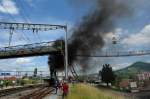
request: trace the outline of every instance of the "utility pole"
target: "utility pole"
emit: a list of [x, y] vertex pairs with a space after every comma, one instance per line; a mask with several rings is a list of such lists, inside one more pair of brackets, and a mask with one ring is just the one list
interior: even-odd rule
[[40, 81], [42, 85], [43, 81], [42, 83], [42, 78], [43, 74], [41, 70], [40, 72]]
[[10, 28], [10, 32], [9, 41], [9, 47], [11, 44], [13, 32], [14, 29], [12, 28]]
[[67, 37], [68, 29], [67, 31], [67, 26], [66, 24], [65, 33], [65, 78], [67, 81], [68, 77], [68, 42]]

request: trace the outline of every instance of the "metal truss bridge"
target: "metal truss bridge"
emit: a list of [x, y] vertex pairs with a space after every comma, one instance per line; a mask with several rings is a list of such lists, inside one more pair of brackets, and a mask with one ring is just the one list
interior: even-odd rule
[[101, 52], [100, 54], [96, 55], [76, 55], [79, 57], [126, 57], [133, 56], [137, 56], [150, 55], [150, 50], [140, 50], [138, 51], [131, 51], [117, 52]]
[[[52, 42], [46, 42], [31, 44], [21, 45], [15, 46], [3, 47], [5, 48], [0, 48], [0, 59], [16, 58], [21, 57], [38, 56], [40, 56], [50, 54], [55, 54], [53, 53], [57, 54], [57, 53], [59, 54], [63, 52], [63, 46], [62, 42], [64, 41], [50, 41]], [[112, 53], [110, 52], [105, 52], [98, 55], [76, 55], [79, 57], [122, 57], [135, 56], [150, 55], [150, 50], [146, 50], [148, 51], [137, 51], [121, 52]], [[55, 44], [55, 42], [57, 42], [58, 46], [54, 45]]]
[[56, 41], [52, 41], [50, 42], [46, 42], [31, 44], [24, 45], [12, 46], [1, 48], [0, 49], [0, 59], [16, 58], [21, 57], [37, 56], [45, 55], [49, 54], [60, 53], [62, 52], [62, 41], [57, 41], [57, 43], [58, 44], [56, 47], [55, 43]]

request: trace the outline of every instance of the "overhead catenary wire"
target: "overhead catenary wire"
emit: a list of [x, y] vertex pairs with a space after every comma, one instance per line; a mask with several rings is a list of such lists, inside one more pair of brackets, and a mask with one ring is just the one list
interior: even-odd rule
[[[16, 22], [16, 19], [12, 16], [8, 10], [2, 3], [3, 2], [0, 2], [0, 6], [4, 8], [8, 14], [12, 21]], [[10, 46], [12, 39], [13, 31], [14, 30], [10, 28], [10, 32], [8, 33], [10, 33], [8, 46]]]
[[[2, 2], [1, 5], [8, 13], [10, 17], [13, 21], [17, 21], [16, 20], [9, 12], [5, 6], [3, 6]], [[22, 14], [19, 14], [22, 16], [23, 20], [25, 20], [26, 23], [29, 23], [29, 18], [27, 16], [26, 18], [23, 12]], [[22, 37], [24, 37], [29, 41], [27, 42], [31, 42], [30, 38], [22, 31]], [[20, 2], [22, 0], [17, 0]], [[22, 9], [25, 9], [23, 7], [22, 7]], [[21, 8], [20, 4], [19, 6]], [[19, 3], [21, 4], [23, 3]], [[23, 11], [23, 10], [22, 10], [22, 11]]]
[[22, 8], [21, 14], [20, 14], [25, 21], [26, 23], [30, 23], [29, 13], [28, 15], [26, 11], [26, 10], [23, 4], [22, 0], [17, 0], [18, 4], [19, 2], [18, 6], [21, 10]]
[[42, 42], [40, 37], [38, 33], [38, 30], [33, 30], [33, 35], [40, 41], [38, 42]]
[[[22, 0], [18, 0], [19, 3], [18, 6], [21, 10], [22, 8], [21, 14], [20, 14], [23, 19], [26, 23], [30, 23], [30, 19], [27, 13], [26, 12], [26, 11], [23, 4]], [[24, 31], [22, 29], [22, 35], [27, 39], [30, 44], [31, 42], [30, 38], [26, 35]]]
[[38, 39], [39, 39], [40, 42], [42, 42], [40, 37], [38, 33], [38, 31], [36, 34]]
[[23, 29], [22, 32], [23, 34], [22, 35], [31, 43], [32, 42], [28, 36], [27, 36], [25, 32], [23, 32]]
[[[30, 18], [28, 13], [27, 12], [26, 8], [24, 6], [24, 2], [20, 0], [18, 0], [19, 4], [19, 6], [22, 10], [22, 17], [25, 19], [26, 23], [30, 23]], [[41, 39], [38, 33], [38, 30], [33, 30], [33, 34], [35, 34], [36, 39], [40, 40], [38, 41], [41, 42]], [[29, 39], [29, 38], [28, 37], [28, 39]]]
[[[3, 2], [0, 2], [0, 6], [4, 8], [7, 12], [12, 21], [16, 22], [16, 21], [15, 17], [11, 14], [10, 13], [6, 7], [1, 3]], [[12, 41], [12, 37], [14, 30], [15, 29], [12, 30], [11, 28], [10, 30], [9, 43], [9, 47]], [[26, 36], [24, 37], [28, 38], [26, 39], [30, 41], [28, 37]], [[19, 1], [20, 0], [18, 0], [18, 1]], [[26, 20], [26, 19], [25, 18], [25, 20]], [[23, 32], [22, 31], [22, 33], [23, 33]]]
[[20, 37], [19, 40], [23, 40], [29, 43], [31, 42], [29, 38], [27, 37], [26, 36], [23, 32], [21, 34], [19, 33], [15, 30], [14, 29], [14, 33], [19, 34]]
[[[29, 14], [28, 14], [26, 9], [23, 4], [24, 4], [23, 1], [20, 0], [18, 1], [20, 5], [19, 6], [22, 10], [22, 17], [25, 19], [26, 23], [30, 23], [30, 21]], [[33, 33], [35, 36], [37, 40], [38, 38], [39, 42], [41, 42], [41, 39], [38, 33], [38, 30], [34, 30], [33, 28]], [[28, 39], [29, 39], [29, 38], [28, 37]]]
[[10, 46], [12, 39], [13, 31], [15, 30], [11, 29], [10, 30], [9, 42], [9, 46]]

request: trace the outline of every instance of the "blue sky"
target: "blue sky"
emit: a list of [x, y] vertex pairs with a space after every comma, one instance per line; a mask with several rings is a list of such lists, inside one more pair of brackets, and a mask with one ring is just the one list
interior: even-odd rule
[[[93, 4], [87, 5], [85, 1], [84, 7], [83, 4], [73, 4], [76, 2], [67, 2], [70, 0], [0, 0], [0, 21], [17, 22], [41, 23], [56, 24], [65, 24], [67, 23], [69, 27], [69, 31], [73, 31], [71, 30], [73, 26], [81, 21], [82, 17], [83, 16], [87, 14], [92, 8], [93, 10]], [[130, 4], [132, 7], [134, 11], [132, 16], [119, 21], [117, 25], [116, 30], [115, 32], [118, 37], [118, 49], [121, 50], [142, 50], [149, 49], [150, 47], [150, 9], [150, 1], [148, 0], [133, 0]], [[48, 71], [47, 58], [47, 56], [43, 56], [41, 57], [36, 57], [22, 58], [14, 59], [0, 60], [0, 70], [33, 70], [37, 67], [40, 70]], [[55, 40], [64, 36], [64, 32], [60, 30], [56, 31], [52, 31], [43, 33], [38, 33], [40, 40], [39, 40], [37, 36], [30, 32], [20, 31], [15, 31], [11, 45], [17, 45], [22, 44], [33, 43], [41, 41], [48, 41]], [[150, 62], [150, 56], [143, 56], [141, 57], [118, 58], [95, 58], [91, 59], [91, 67], [95, 66], [96, 67], [93, 69], [91, 69], [91, 72], [96, 72], [95, 69], [100, 67], [103, 63], [108, 63], [112, 64], [113, 68], [116, 69], [127, 66], [137, 61], [139, 61]], [[1, 48], [8, 45], [8, 40], [9, 32], [7, 31], [1, 30], [0, 44]], [[113, 37], [113, 33], [109, 33], [109, 35], [106, 35], [106, 43], [107, 43], [105, 47], [110, 47], [108, 46], [111, 42], [111, 38]], [[27, 39], [28, 37], [30, 40], [29, 42]], [[9, 62], [10, 64], [7, 63]]]

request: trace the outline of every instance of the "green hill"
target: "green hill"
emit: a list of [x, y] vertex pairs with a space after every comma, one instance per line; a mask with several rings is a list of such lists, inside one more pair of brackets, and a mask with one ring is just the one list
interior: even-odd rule
[[138, 62], [135, 63], [127, 67], [116, 71], [116, 74], [122, 76], [120, 77], [128, 78], [132, 77], [138, 73], [140, 73], [146, 71], [150, 72], [150, 63]]
[[135, 63], [125, 68], [119, 70], [116, 72], [127, 72], [127, 71], [136, 69], [136, 71], [142, 71], [140, 72], [145, 71], [150, 71], [150, 63], [138, 62]]

